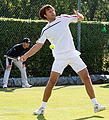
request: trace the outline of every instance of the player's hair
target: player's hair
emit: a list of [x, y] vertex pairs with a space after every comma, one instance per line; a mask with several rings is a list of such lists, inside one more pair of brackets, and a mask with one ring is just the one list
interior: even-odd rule
[[47, 20], [47, 18], [43, 15], [46, 15], [46, 10], [49, 10], [50, 8], [54, 9], [52, 6], [47, 4], [48, 5], [45, 5], [40, 9], [39, 14], [40, 18], [45, 19], [43, 20]]

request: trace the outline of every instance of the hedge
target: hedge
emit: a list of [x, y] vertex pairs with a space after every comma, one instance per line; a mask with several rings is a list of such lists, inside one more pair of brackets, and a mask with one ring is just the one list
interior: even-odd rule
[[[104, 24], [100, 23], [92, 23], [82, 22], [81, 27], [81, 56], [84, 62], [87, 64], [90, 74], [95, 74], [102, 73], [102, 71], [108, 67], [104, 65], [104, 55], [106, 54], [108, 41], [109, 39], [109, 30], [108, 32], [109, 27], [109, 23], [105, 25], [105, 26], [107, 30], [105, 33], [105, 31], [103, 32], [102, 30], [104, 26]], [[6, 53], [13, 45], [21, 42], [24, 37], [29, 37], [31, 40], [31, 46], [35, 44], [36, 40], [40, 37], [40, 34], [42, 29], [47, 23], [43, 21], [20, 20], [8, 19], [1, 19], [0, 22], [0, 59], [1, 59], [4, 66], [5, 66], [5, 58], [3, 57]], [[49, 76], [52, 64], [54, 59], [52, 56], [51, 50], [49, 48], [50, 43], [47, 40], [45, 44], [43, 47], [38, 53], [27, 60], [27, 64], [28, 64], [27, 68], [27, 72], [29, 77], [36, 77]], [[73, 35], [75, 45], [77, 48], [77, 23], [71, 23], [70, 26], [71, 31]], [[63, 74], [64, 75], [66, 76], [70, 74], [73, 75], [75, 75], [75, 73], [71, 68], [69, 65], [64, 71]], [[11, 75], [13, 77], [20, 77], [20, 74], [14, 65], [13, 68]], [[4, 73], [2, 69], [0, 69], [1, 73], [0, 77], [3, 77], [3, 73]]]

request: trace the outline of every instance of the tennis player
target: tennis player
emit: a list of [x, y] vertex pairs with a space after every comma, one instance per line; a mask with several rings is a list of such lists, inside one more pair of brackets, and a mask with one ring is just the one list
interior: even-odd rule
[[39, 14], [41, 18], [48, 21], [48, 23], [43, 29], [40, 37], [36, 43], [28, 52], [23, 55], [20, 59], [22, 62], [26, 61], [26, 59], [36, 53], [43, 45], [47, 38], [50, 42], [50, 43], [54, 45], [55, 47], [52, 51], [53, 55], [55, 59], [53, 64], [49, 80], [47, 85], [46, 86], [44, 93], [41, 107], [38, 110], [34, 111], [34, 114], [41, 115], [39, 114], [44, 114], [44, 111], [48, 100], [51, 95], [53, 87], [54, 87], [59, 77], [62, 73], [64, 69], [67, 65], [70, 65], [73, 69], [81, 78], [85, 85], [86, 90], [93, 104], [94, 108], [94, 112], [98, 112], [105, 109], [105, 107], [98, 104], [97, 100], [95, 96], [91, 81], [86, 65], [80, 57], [80, 52], [76, 50], [74, 44], [72, 35], [69, 28], [69, 24], [74, 21], [80, 21], [84, 20], [84, 19], [83, 15], [78, 12], [78, 10], [76, 11], [75, 9], [73, 10], [75, 14], [73, 15], [61, 15], [56, 17], [55, 9], [50, 5], [44, 5], [40, 10]]
[[[13, 62], [19, 69], [21, 73], [22, 81], [22, 87], [31, 87], [33, 86], [29, 84], [27, 80], [26, 68], [25, 63], [26, 62], [16, 61], [18, 60], [13, 60], [6, 58], [6, 69], [4, 73], [3, 84], [3, 88], [7, 88], [8, 83], [8, 79], [11, 71], [12, 65]], [[16, 58], [22, 55], [30, 49], [29, 47], [30, 45], [30, 39], [29, 38], [25, 38], [23, 39], [21, 44], [17, 44], [12, 47], [7, 53], [7, 56], [9, 56], [13, 58], [15, 57]]]

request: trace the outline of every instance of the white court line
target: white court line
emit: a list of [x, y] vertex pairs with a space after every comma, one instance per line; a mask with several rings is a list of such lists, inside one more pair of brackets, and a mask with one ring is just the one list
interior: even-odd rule
[[[45, 109], [48, 110], [57, 110], [70, 109], [81, 109], [92, 108], [94, 107], [88, 106], [84, 106], [82, 107], [69, 107], [57, 108]], [[0, 114], [7, 113], [20, 112], [35, 111], [33, 110], [19, 110], [17, 111], [0, 111]], [[109, 105], [104, 105], [105, 107], [109, 106]]]

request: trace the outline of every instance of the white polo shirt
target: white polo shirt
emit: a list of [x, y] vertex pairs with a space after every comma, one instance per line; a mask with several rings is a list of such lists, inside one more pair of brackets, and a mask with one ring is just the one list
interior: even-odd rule
[[55, 20], [53, 22], [49, 23], [44, 27], [42, 31], [41, 36], [37, 42], [39, 43], [43, 43], [43, 45], [46, 40], [47, 39], [48, 39], [50, 43], [54, 45], [55, 47], [56, 48], [52, 49], [53, 56], [57, 59], [60, 58], [58, 59], [63, 58], [61, 59], [66, 58], [70, 58], [80, 55], [80, 52], [76, 50], [74, 44], [72, 35], [69, 28], [69, 24], [73, 21], [77, 21], [78, 18], [77, 15], [60, 15], [62, 16], [57, 16]]

